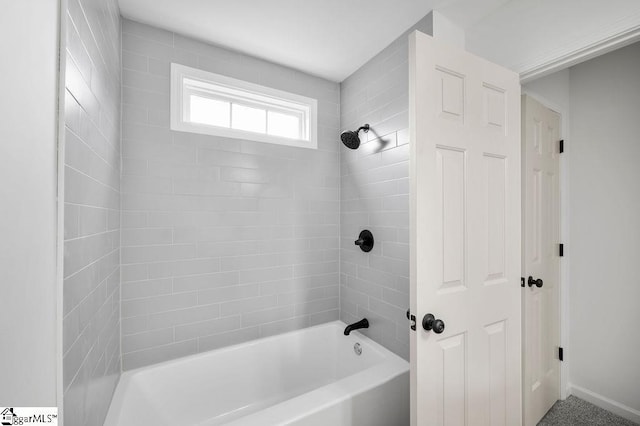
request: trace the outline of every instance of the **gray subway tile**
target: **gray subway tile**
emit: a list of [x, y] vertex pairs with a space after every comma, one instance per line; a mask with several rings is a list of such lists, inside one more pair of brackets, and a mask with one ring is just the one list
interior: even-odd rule
[[169, 46], [173, 45], [173, 33], [162, 29], [127, 19], [122, 19], [122, 33], [135, 35], [139, 37], [165, 44]]
[[149, 349], [123, 354], [122, 359], [123, 370], [129, 370], [142, 367], [148, 365], [165, 361], [197, 353], [197, 340], [193, 339], [156, 347]]
[[[310, 324], [337, 318], [339, 288], [339, 147], [335, 139], [340, 127], [339, 85], [234, 52], [127, 20], [123, 27], [123, 149], [124, 169], [121, 198], [122, 218], [122, 278], [130, 286], [123, 290], [123, 330], [128, 336], [123, 362], [125, 370], [199, 351], [203, 351]], [[169, 131], [168, 79], [171, 61], [255, 82], [260, 82], [319, 99], [321, 132], [318, 151]], [[148, 339], [148, 348], [134, 337], [155, 336], [174, 326], [176, 343], [165, 344]], [[310, 313], [296, 317], [296, 310]], [[172, 293], [165, 294], [170, 280]]]
[[159, 280], [137, 281], [122, 283], [122, 300], [127, 300], [148, 297], [157, 296], [165, 294], [171, 294], [172, 290], [172, 279], [163, 279]]
[[260, 294], [260, 289], [258, 284], [249, 284], [247, 285], [239, 285], [202, 290], [198, 292], [198, 302], [201, 304], [217, 303], [240, 299], [244, 299], [257, 296]]
[[250, 327], [212, 335], [200, 337], [198, 339], [198, 348], [200, 352], [212, 350], [245, 342], [256, 339], [260, 336], [258, 325], [254, 327]]
[[175, 339], [178, 341], [211, 335], [237, 329], [241, 327], [240, 315], [226, 317], [190, 324], [175, 326]]
[[127, 353], [163, 345], [168, 344], [173, 342], [173, 328], [165, 328], [156, 330], [143, 332], [131, 335], [126, 335], [122, 337], [122, 349], [123, 353]]
[[[373, 130], [368, 133], [362, 151], [341, 151], [341, 232], [343, 236], [340, 257], [341, 280], [340, 303], [340, 317], [347, 322], [367, 316], [372, 325], [365, 333], [394, 352], [408, 359], [408, 333], [405, 328], [398, 328], [397, 323], [404, 323], [403, 314], [408, 304], [409, 246], [409, 199], [408, 159], [409, 161], [407, 37], [405, 33], [341, 84], [341, 128], [350, 128], [369, 121]], [[364, 258], [349, 243], [359, 228], [369, 226], [376, 237], [376, 248]], [[413, 28], [419, 28], [424, 22], [420, 22]]]
[[124, 318], [157, 313], [167, 311], [197, 306], [198, 298], [196, 291], [188, 293], [183, 293], [157, 296], [140, 299], [127, 300], [122, 302], [122, 317]]
[[65, 175], [65, 237], [63, 274], [65, 278], [63, 285], [63, 399], [66, 425], [102, 424], [120, 373], [120, 273], [119, 269], [120, 197], [120, 19], [116, 0], [106, 0], [103, 8], [92, 8], [85, 2], [70, 0], [62, 15], [68, 17], [66, 32], [67, 45], [65, 85], [65, 108], [63, 114], [65, 129], [64, 171]]
[[276, 295], [269, 295], [265, 296], [262, 296], [246, 298], [220, 303], [220, 312], [222, 316], [227, 316], [251, 312], [277, 306], [278, 298]]
[[129, 246], [152, 245], [163, 244], [171, 244], [173, 239], [173, 231], [169, 228], [130, 228], [122, 234], [122, 246]]
[[219, 304], [214, 304], [212, 305], [208, 305], [192, 307], [164, 312], [157, 313], [149, 315], [146, 317], [146, 326], [149, 330], [166, 327], [171, 327], [210, 320], [218, 318], [220, 315], [220, 308]]
[[309, 315], [309, 326], [319, 325], [328, 322], [335, 321], [339, 319], [339, 309], [334, 309], [332, 310], [324, 311], [316, 313]]
[[148, 69], [148, 62], [147, 57], [142, 54], [138, 54], [130, 52], [122, 52], [122, 63], [123, 69], [135, 70], [137, 71], [146, 72]]
[[329, 310], [333, 310], [338, 308], [339, 304], [339, 299], [336, 297], [331, 298], [315, 300], [295, 305], [295, 311], [294, 311], [296, 315], [308, 315], [317, 313]]
[[309, 326], [309, 318], [306, 316], [296, 316], [298, 317], [289, 318], [282, 320], [271, 322], [265, 323], [260, 325], [260, 337], [267, 337], [272, 335], [279, 334], [304, 328]]
[[287, 306], [283, 307], [279, 307], [267, 309], [264, 310], [246, 313], [242, 315], [242, 326], [247, 327], [289, 318], [293, 316], [295, 311], [293, 306]]
[[179, 277], [174, 278], [173, 283], [173, 288], [175, 292], [179, 292], [201, 290], [205, 290], [218, 287], [225, 287], [239, 284], [239, 276], [238, 272], [223, 272], [219, 273], [198, 275]]

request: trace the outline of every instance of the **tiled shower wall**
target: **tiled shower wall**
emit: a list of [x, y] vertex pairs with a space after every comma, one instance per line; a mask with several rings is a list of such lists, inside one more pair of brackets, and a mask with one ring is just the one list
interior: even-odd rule
[[[339, 136], [339, 84], [135, 22], [123, 20], [123, 113], [122, 240], [122, 333], [123, 369], [128, 369], [336, 319], [339, 307]], [[319, 111], [319, 142], [316, 150], [170, 131], [169, 126], [169, 77], [171, 61], [318, 99]]]
[[68, 426], [102, 424], [121, 371], [120, 344], [120, 135], [120, 18], [117, 0], [68, 0], [68, 10], [62, 12], [66, 28], [64, 186], [64, 214], [63, 355], [64, 423]]
[[[409, 193], [408, 74], [408, 31], [341, 83], [341, 129], [356, 129], [366, 123], [371, 124], [371, 131], [359, 134], [363, 143], [358, 150], [341, 149], [341, 252], [340, 256], [341, 278], [340, 299], [341, 319], [348, 324], [367, 316], [372, 326], [364, 333], [402, 357], [409, 359], [409, 330], [406, 312], [409, 306]], [[364, 253], [354, 243], [362, 229], [370, 229], [374, 235], [375, 243], [372, 252]], [[410, 31], [417, 29], [426, 33], [431, 33], [431, 20], [427, 17], [416, 24]]]

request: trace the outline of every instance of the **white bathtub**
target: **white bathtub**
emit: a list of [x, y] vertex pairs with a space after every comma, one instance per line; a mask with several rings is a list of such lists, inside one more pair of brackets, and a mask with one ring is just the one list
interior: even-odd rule
[[[296, 425], [303, 426], [405, 426], [409, 424], [409, 367], [407, 362], [359, 333], [353, 331], [350, 336], [343, 336], [344, 323], [338, 321], [317, 326], [130, 371], [123, 374], [114, 395], [105, 426], [220, 425], [247, 426]], [[356, 355], [353, 347], [358, 342], [362, 349], [361, 355]]]

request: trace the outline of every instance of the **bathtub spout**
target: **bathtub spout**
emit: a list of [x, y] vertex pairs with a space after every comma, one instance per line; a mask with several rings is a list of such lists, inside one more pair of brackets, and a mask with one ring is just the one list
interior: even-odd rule
[[365, 318], [355, 323], [351, 324], [346, 327], [344, 331], [344, 335], [349, 335], [351, 331], [358, 329], [365, 328], [369, 328], [369, 324], [368, 320]]

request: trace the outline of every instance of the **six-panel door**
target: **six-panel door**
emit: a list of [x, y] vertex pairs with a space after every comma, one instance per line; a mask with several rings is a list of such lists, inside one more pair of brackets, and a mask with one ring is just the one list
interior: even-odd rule
[[[410, 37], [411, 218], [411, 309], [418, 319], [417, 331], [411, 333], [412, 426], [463, 425], [512, 426], [521, 424], [521, 392], [520, 219], [520, 88], [518, 75], [457, 48], [448, 45], [416, 31]], [[427, 312], [444, 321], [446, 330], [440, 334], [423, 330], [420, 321]]]
[[523, 96], [522, 103], [523, 206], [523, 276], [542, 280], [542, 287], [525, 285], [522, 296], [524, 313], [523, 332], [524, 353], [523, 360], [523, 397], [525, 426], [535, 426], [560, 396], [560, 372], [558, 356], [559, 334], [559, 165], [560, 115], [529, 96]]

